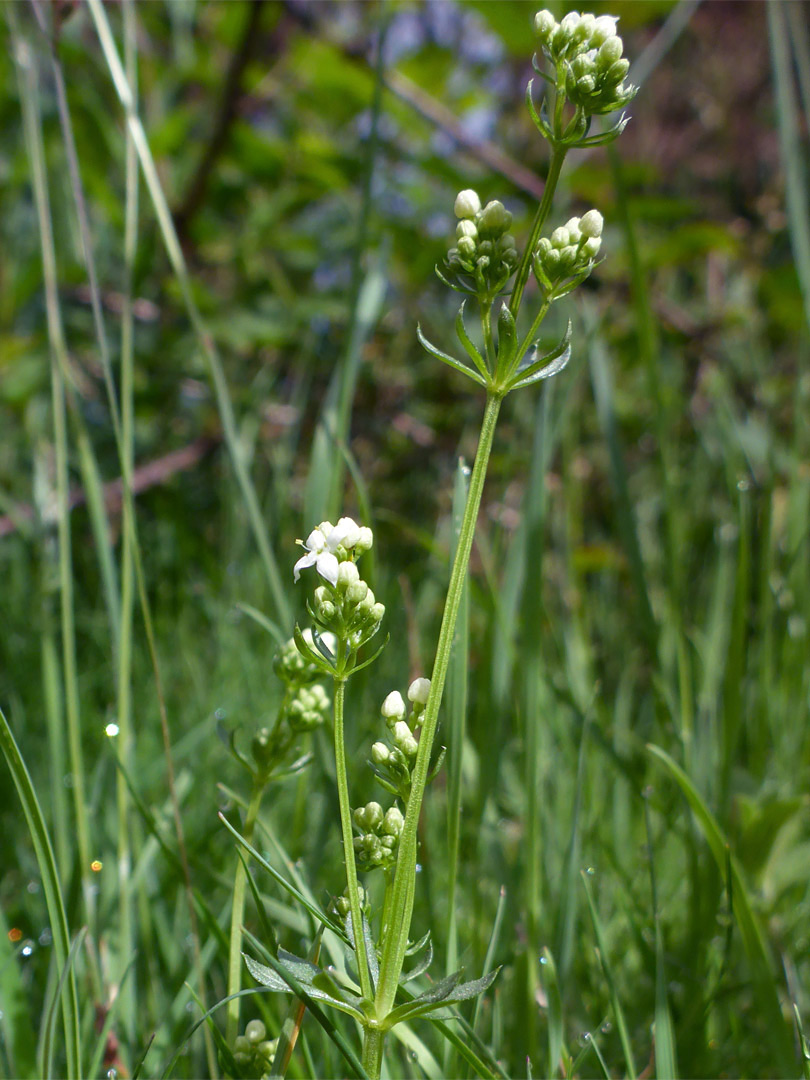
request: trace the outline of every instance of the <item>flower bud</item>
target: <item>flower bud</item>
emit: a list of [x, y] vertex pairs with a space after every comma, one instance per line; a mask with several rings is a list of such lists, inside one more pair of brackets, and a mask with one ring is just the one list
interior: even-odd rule
[[594, 237], [586, 240], [580, 249], [582, 253], [590, 259], [595, 258], [599, 251], [601, 246], [601, 237]]
[[456, 228], [456, 235], [458, 239], [465, 237], [476, 239], [478, 234], [477, 228], [474, 222], [469, 219], [463, 219], [458, 224]]
[[630, 66], [629, 61], [625, 59], [621, 59], [612, 65], [608, 70], [605, 76], [605, 82], [612, 86], [620, 84], [627, 75]]
[[260, 1020], [256, 1019], [251, 1021], [246, 1025], [245, 1032], [245, 1036], [249, 1042], [254, 1045], [260, 1043], [266, 1039], [266, 1029], [264, 1023]]
[[481, 208], [481, 203], [478, 195], [473, 189], [465, 189], [457, 195], [454, 206], [454, 210], [456, 217], [463, 219], [470, 219], [475, 217], [479, 212]]
[[252, 1048], [250, 1042], [245, 1035], [239, 1035], [234, 1039], [233, 1048], [234, 1056], [238, 1058], [243, 1056], [245, 1063], [249, 1060]]
[[355, 554], [358, 556], [370, 550], [373, 545], [373, 532], [371, 528], [365, 526], [361, 526], [358, 531], [358, 537], [354, 546]]
[[602, 44], [610, 38], [616, 36], [616, 29], [617, 17], [607, 15], [603, 15], [596, 18], [590, 37], [590, 43], [591, 47], [599, 48]]
[[340, 591], [345, 592], [348, 587], [359, 580], [359, 572], [356, 565], [350, 561], [339, 563], [337, 577], [337, 586]]
[[392, 691], [385, 699], [381, 707], [381, 714], [387, 720], [399, 720], [403, 719], [406, 713], [406, 708], [405, 703], [399, 691]]
[[535, 33], [543, 44], [547, 44], [558, 25], [552, 13], [545, 9], [540, 11], [535, 15], [534, 24]]
[[371, 614], [372, 620], [378, 624], [381, 622], [385, 614], [385, 606], [381, 603], [375, 603], [372, 609]]
[[580, 98], [593, 94], [596, 89], [596, 80], [591, 74], [586, 74], [576, 81], [576, 91]]
[[426, 705], [430, 688], [430, 679], [421, 677], [414, 680], [410, 685], [407, 694], [409, 700], [415, 704]]
[[568, 231], [569, 243], [578, 244], [581, 237], [580, 234], [580, 217], [573, 217], [567, 221], [564, 227]]
[[404, 816], [397, 806], [393, 806], [386, 812], [383, 827], [384, 834], [393, 837], [397, 837], [401, 834], [404, 823]]
[[567, 230], [563, 227], [558, 227], [552, 232], [551, 239], [551, 243], [554, 248], [560, 250], [567, 246], [569, 243], [569, 235]]
[[623, 50], [623, 43], [621, 38], [617, 36], [612, 36], [605, 41], [599, 48], [596, 59], [596, 66], [602, 70], [608, 69], [611, 65], [622, 58]]
[[368, 585], [362, 580], [358, 580], [347, 587], [346, 592], [346, 598], [349, 603], [358, 604], [364, 601], [368, 593], [369, 589]]
[[373, 763], [379, 766], [388, 763], [390, 756], [390, 752], [385, 743], [379, 741], [374, 743], [371, 749], [371, 756]]
[[418, 749], [418, 744], [413, 735], [407, 722], [403, 720], [396, 723], [393, 729], [393, 736], [396, 745], [406, 757], [414, 757]]
[[464, 236], [459, 239], [457, 248], [459, 255], [463, 258], [470, 259], [474, 257], [476, 253], [476, 242], [472, 237]]
[[578, 12], [573, 11], [566, 14], [560, 22], [560, 29], [563, 33], [566, 39], [570, 39], [577, 28], [581, 18]]
[[384, 818], [384, 812], [380, 804], [376, 802], [370, 802], [364, 807], [355, 809], [354, 814], [354, 822], [361, 828], [373, 833], [382, 825]]
[[589, 58], [587, 54], [580, 54], [571, 62], [570, 69], [572, 74], [576, 80], [593, 73], [595, 69], [593, 61]]
[[579, 228], [581, 235], [587, 238], [597, 238], [601, 236], [603, 228], [603, 217], [598, 210], [592, 209], [582, 216], [579, 222]]
[[329, 539], [333, 545], [339, 544], [343, 546], [347, 551], [352, 549], [358, 540], [360, 531], [359, 527], [353, 519], [348, 517], [341, 517]]
[[511, 224], [512, 216], [498, 199], [488, 203], [481, 212], [478, 224], [479, 231], [495, 236], [499, 236], [508, 230]]

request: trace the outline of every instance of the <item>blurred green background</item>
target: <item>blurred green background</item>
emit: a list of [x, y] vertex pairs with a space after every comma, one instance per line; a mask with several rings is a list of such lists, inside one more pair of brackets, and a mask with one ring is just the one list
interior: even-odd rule
[[[133, 442], [138, 536], [154, 622], [192, 881], [226, 929], [235, 850], [215, 815], [244, 783], [216, 727], [236, 728], [243, 743], [278, 707], [273, 637], [237, 605], [251, 604], [288, 635], [307, 592], [291, 583], [295, 545], [322, 517], [348, 513], [375, 529], [373, 580], [393, 640], [379, 661], [352, 684], [346, 728], [354, 804], [379, 797], [366, 763], [384, 695], [430, 669], [449, 565], [452, 496], [459, 456], [471, 461], [483, 404], [465, 382], [419, 349], [414, 327], [451, 351], [457, 301], [432, 273], [452, 241], [454, 194], [467, 186], [507, 204], [519, 242], [541, 192], [548, 151], [525, 113], [536, 5], [520, 2], [136, 2], [138, 105], [204, 327], [195, 329], [147, 188], [141, 183], [134, 264], [125, 271], [125, 119], [88, 7], [71, 1], [33, 7], [5, 2], [0, 79], [0, 698], [51, 826], [71, 932], [85, 924], [65, 730], [65, 664], [51, 358], [32, 144], [20, 103], [41, 126], [67, 363], [71, 563], [80, 723], [96, 911], [76, 965], [85, 1060], [128, 1076], [155, 1033], [143, 1075], [158, 1075], [199, 1013], [188, 991], [193, 949], [175, 848], [155, 681], [135, 603], [130, 778], [147, 816], [120, 790], [106, 726], [119, 718], [121, 476], [51, 59], [52, 43], [64, 73], [113, 372], [118, 381], [122, 317], [131, 278], [134, 324]], [[628, 129], [611, 150], [570, 157], [552, 220], [596, 207], [605, 215], [604, 264], [551, 321], [548, 334], [574, 320], [573, 361], [547, 388], [510, 396], [503, 409], [471, 567], [467, 721], [444, 725], [450, 759], [426, 799], [414, 937], [432, 929], [439, 978], [452, 940], [471, 978], [481, 974], [488, 946], [503, 972], [470, 1022], [509, 1076], [574, 1075], [626, 1075], [741, 1076], [810, 1075], [793, 1011], [810, 1014], [810, 662], [810, 413], [809, 4], [622, 0], [592, 10], [616, 15], [639, 90]], [[35, 1038], [55, 989], [46, 904], [16, 791], [1, 783], [0, 1076], [35, 1075]], [[344, 887], [328, 736], [319, 732], [310, 769], [272, 789], [263, 816], [320, 906]], [[390, 1076], [470, 1074], [427, 1022], [414, 1045], [391, 1043]], [[256, 871], [282, 945], [304, 956], [314, 927], [283, 891]], [[334, 1047], [307, 1016], [289, 1075], [343, 1075]], [[250, 474], [284, 592], [269, 579], [232, 465], [234, 452]], [[209, 1006], [224, 995], [227, 950], [203, 918], [202, 956]], [[205, 332], [214, 340], [236, 418], [230, 439], [205, 346]], [[176, 1064], [175, 1075], [208, 1075], [199, 1031]], [[87, 512], [89, 460], [106, 488], [107, 525]], [[135, 870], [123, 899], [115, 862], [125, 833]], [[259, 1007], [276, 1035], [287, 1004], [266, 996]], [[682, 782], [646, 745], [652, 742], [683, 770]], [[121, 4], [105, 7], [123, 49]], [[130, 907], [130, 935], [121, 933], [121, 904]]]

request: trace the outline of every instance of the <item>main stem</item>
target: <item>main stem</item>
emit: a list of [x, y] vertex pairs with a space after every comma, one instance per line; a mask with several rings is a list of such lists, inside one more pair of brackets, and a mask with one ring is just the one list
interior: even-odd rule
[[429, 693], [399, 849], [390, 908], [390, 922], [385, 936], [377, 998], [377, 1016], [384, 1019], [393, 1006], [408, 940], [413, 906], [418, 822], [429, 771], [432, 748], [438, 725], [438, 716], [444, 688], [462, 592], [467, 573], [472, 544], [496, 425], [502, 399], [501, 394], [489, 393], [480, 436], [443, 615]]
[[542, 198], [533, 222], [531, 230], [516, 276], [509, 305], [512, 314], [516, 318], [531, 267], [533, 255], [543, 226], [548, 216], [567, 151], [567, 147], [559, 144], [553, 145], [551, 160]]
[[[240, 857], [237, 864], [234, 882], [230, 934], [228, 989], [228, 997], [239, 993], [241, 986], [242, 956], [242, 930], [245, 902], [247, 878], [244, 862]], [[246, 815], [243, 831], [244, 838], [248, 843], [252, 842], [257, 817], [265, 785], [262, 779], [256, 778]], [[228, 1003], [226, 1034], [228, 1044], [232, 1047], [238, 1032], [241, 998], [235, 996]]]
[[374, 996], [367, 960], [359, 896], [346, 765], [344, 735], [344, 718], [345, 678], [336, 677], [334, 681], [335, 690], [334, 707], [334, 737], [336, 772], [345, 862], [354, 944], [362, 998], [372, 1001]]

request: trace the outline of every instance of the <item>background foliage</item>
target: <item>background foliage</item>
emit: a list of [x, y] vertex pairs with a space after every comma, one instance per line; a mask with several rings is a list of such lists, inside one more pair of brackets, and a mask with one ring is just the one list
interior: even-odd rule
[[[594, 6], [616, 15], [641, 89], [617, 151], [579, 156], [566, 169], [556, 219], [596, 205], [606, 217], [605, 262], [576, 296], [573, 362], [548, 388], [506, 401], [470, 578], [469, 677], [466, 731], [455, 710], [447, 769], [428, 793], [414, 933], [432, 930], [438, 979], [450, 949], [476, 978], [488, 952], [503, 969], [492, 993], [467, 1016], [509, 1076], [558, 1072], [561, 1046], [578, 1075], [799, 1075], [803, 1067], [792, 1009], [810, 1012], [808, 781], [810, 777], [808, 317], [810, 313], [810, 236], [806, 179], [810, 82], [809, 5], [640, 2]], [[472, 456], [481, 402], [416, 346], [415, 323], [447, 348], [456, 304], [432, 273], [450, 241], [454, 193], [467, 186], [508, 204], [518, 237], [541, 187], [546, 151], [524, 112], [535, 6], [517, 2], [169, 3], [136, 4], [139, 108], [189, 269], [192, 297], [217, 345], [236, 417], [234, 450], [248, 467], [287, 594], [282, 604], [269, 582], [233, 471], [203, 338], [194, 329], [148, 193], [142, 185], [134, 267], [134, 450], [138, 533], [155, 632], [192, 883], [209, 908], [199, 927], [208, 1006], [224, 996], [233, 841], [216, 819], [220, 808], [238, 825], [239, 770], [216, 731], [236, 727], [244, 744], [278, 704], [273, 638], [238, 606], [249, 603], [288, 633], [303, 596], [292, 588], [293, 541], [325, 515], [346, 512], [375, 527], [374, 580], [393, 640], [380, 662], [351, 684], [347, 731], [355, 803], [377, 797], [366, 762], [383, 696], [429, 670], [447, 572], [457, 458]], [[64, 727], [71, 686], [65, 680], [57, 524], [58, 463], [51, 399], [51, 347], [25, 97], [41, 120], [68, 366], [72, 565], [80, 727], [95, 912], [75, 959], [83, 1067], [129, 1075], [153, 1036], [145, 1071], [156, 1076], [179, 1047], [174, 1075], [201, 1076], [208, 1070], [201, 1031], [183, 1045], [198, 1010], [191, 993], [194, 946], [172, 818], [156, 688], [137, 605], [133, 632], [131, 795], [122, 794], [107, 724], [119, 720], [121, 469], [96, 333], [48, 45], [30, 6], [5, 4], [0, 89], [2, 212], [0, 232], [0, 698], [51, 829], [71, 936], [87, 923]], [[88, 8], [68, 3], [41, 10], [56, 25], [116, 380], [125, 303], [125, 121]], [[1, 786], [0, 1074], [33, 1076], [55, 987], [49, 911], [15, 788]], [[325, 906], [343, 883], [327, 734], [319, 735], [310, 769], [274, 788], [264, 810], [263, 851]], [[468, 1075], [439, 1033], [425, 1022], [389, 1054], [390, 1075]], [[314, 928], [285, 892], [258, 869], [255, 878], [282, 945], [304, 956]], [[306, 1017], [289, 1075], [338, 1075], [345, 1066], [323, 1031]], [[105, 484], [109, 545], [88, 513], [85, 447]], [[243, 1002], [277, 1034], [287, 1006], [269, 995]], [[116, 863], [124, 845], [133, 862], [123, 898]], [[262, 923], [250, 905], [246, 925], [261, 938]], [[129, 941], [121, 930], [122, 903], [133, 921]], [[120, 43], [122, 10], [107, 6]], [[57, 1023], [56, 1072], [65, 1068]]]

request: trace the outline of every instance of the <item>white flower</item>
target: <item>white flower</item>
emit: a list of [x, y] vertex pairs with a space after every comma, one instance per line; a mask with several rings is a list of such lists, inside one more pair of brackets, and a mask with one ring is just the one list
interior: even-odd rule
[[315, 565], [318, 573], [334, 586], [337, 582], [339, 565], [336, 552], [339, 545], [348, 550], [352, 548], [361, 540], [367, 540], [366, 533], [370, 534], [371, 530], [359, 527], [352, 518], [342, 517], [334, 527], [330, 522], [325, 521], [312, 531], [303, 545], [309, 552], [296, 562], [294, 569], [294, 581], [298, 581], [302, 569]]
[[317, 572], [334, 586], [337, 581], [339, 562], [334, 552], [338, 544], [331, 541], [336, 530], [332, 529], [328, 536], [319, 528], [315, 528], [303, 544], [308, 552], [298, 560], [294, 567], [294, 582], [299, 581], [300, 571], [315, 564]]

